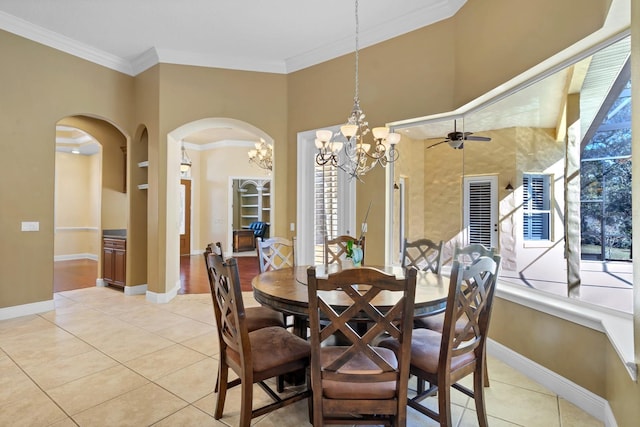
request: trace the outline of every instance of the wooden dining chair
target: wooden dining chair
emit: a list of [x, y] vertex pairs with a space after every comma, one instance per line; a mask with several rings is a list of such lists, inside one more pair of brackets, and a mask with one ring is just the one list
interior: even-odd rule
[[[232, 257], [226, 261], [214, 254], [212, 266], [215, 276], [213, 295], [218, 337], [220, 348], [219, 365], [217, 382], [218, 390], [214, 418], [219, 420], [222, 416], [228, 388], [241, 385], [240, 410], [240, 427], [248, 427], [252, 418], [259, 416], [306, 398], [311, 394], [308, 387], [281, 397], [266, 384], [267, 379], [304, 370], [309, 366], [310, 346], [307, 341], [294, 335], [283, 328], [276, 326], [263, 328], [249, 332], [247, 325], [236, 260]], [[253, 410], [253, 384], [257, 384], [275, 401]], [[229, 368], [239, 377], [229, 382]]]
[[331, 239], [325, 238], [325, 258], [326, 264], [332, 264], [337, 263], [341, 265], [342, 261], [345, 257], [347, 252], [347, 246], [349, 241], [356, 243], [361, 247], [363, 254], [362, 264], [364, 264], [365, 244], [365, 236], [363, 236], [359, 239], [348, 235], [341, 235]]
[[[463, 247], [456, 246], [454, 250], [453, 259], [464, 265], [469, 265], [482, 256], [494, 257], [494, 249], [489, 249], [480, 244], [471, 244]], [[414, 319], [415, 328], [425, 328], [437, 331], [442, 333], [444, 326], [444, 309], [442, 312], [429, 316], [424, 316]], [[456, 327], [458, 332], [462, 331], [466, 322], [465, 319], [460, 319], [457, 323]], [[485, 368], [485, 381], [484, 383], [485, 387], [490, 387], [490, 382], [486, 365]]]
[[408, 267], [412, 266], [421, 271], [430, 271], [435, 274], [439, 274], [442, 266], [444, 241], [440, 240], [438, 244], [430, 239], [424, 238], [409, 242], [405, 237], [403, 244], [401, 266]]
[[[285, 326], [283, 314], [268, 307], [260, 306], [246, 308], [245, 312], [246, 318], [246, 324], [249, 331], [256, 330], [265, 327], [276, 326], [283, 327]], [[222, 254], [222, 249], [219, 241], [214, 245], [208, 246], [204, 253], [205, 265], [207, 269], [208, 276], [211, 294], [214, 295], [214, 287], [216, 279], [216, 271], [214, 267], [214, 261], [217, 257], [220, 261], [224, 261]]]
[[[313, 426], [318, 427], [327, 424], [378, 424], [405, 426], [409, 371], [409, 363], [416, 278], [416, 269], [409, 269], [402, 280], [379, 270], [367, 267], [346, 270], [321, 278], [317, 276], [315, 266], [307, 270], [308, 280], [309, 315], [311, 342], [311, 385], [313, 392], [311, 411]], [[383, 313], [371, 301], [377, 294], [395, 294], [397, 298], [391, 309]], [[397, 352], [376, 346], [374, 341], [382, 334], [388, 334], [400, 343]], [[360, 334], [351, 326], [354, 320], [361, 320], [363, 315], [373, 321], [371, 328]], [[333, 308], [330, 301], [338, 291], [348, 297], [349, 305]], [[341, 345], [334, 345], [335, 334], [342, 334]]]
[[261, 273], [268, 271], [292, 267], [295, 265], [295, 237], [291, 240], [280, 237], [275, 237], [264, 239], [257, 237], [256, 244], [259, 267]]
[[[445, 323], [442, 333], [427, 329], [415, 329], [412, 336], [410, 373], [417, 377], [419, 382], [428, 382], [431, 386], [426, 390], [418, 390], [417, 395], [408, 401], [409, 406], [439, 422], [441, 426], [451, 426], [451, 404], [450, 393], [452, 387], [474, 399], [479, 425], [484, 427], [488, 426], [484, 398], [484, 376], [486, 352], [486, 342], [498, 272], [501, 260], [499, 256], [478, 258], [473, 264], [466, 266], [457, 261], [453, 262], [445, 314]], [[437, 412], [420, 403], [426, 398], [436, 394], [438, 398], [438, 408]], [[398, 351], [401, 344], [391, 338], [380, 341], [380, 346]], [[473, 389], [458, 384], [459, 380], [473, 373]], [[458, 322], [464, 318], [464, 328], [457, 330]]]

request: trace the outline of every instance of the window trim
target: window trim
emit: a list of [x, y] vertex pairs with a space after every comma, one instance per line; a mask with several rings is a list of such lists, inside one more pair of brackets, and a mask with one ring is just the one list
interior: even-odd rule
[[[546, 247], [549, 243], [554, 241], [554, 219], [553, 204], [554, 196], [552, 183], [555, 182], [554, 174], [541, 172], [523, 172], [522, 179], [522, 185], [523, 189], [522, 194], [522, 207], [523, 211], [522, 222], [522, 237], [525, 247]], [[548, 202], [549, 209], [531, 209], [532, 213], [548, 213], [547, 238], [535, 239], [529, 239], [527, 236], [524, 215], [530, 211], [525, 204], [525, 197], [527, 190], [525, 180], [529, 177], [535, 177], [533, 176], [541, 177], [545, 180], [544, 187], [546, 194], [545, 201]]]

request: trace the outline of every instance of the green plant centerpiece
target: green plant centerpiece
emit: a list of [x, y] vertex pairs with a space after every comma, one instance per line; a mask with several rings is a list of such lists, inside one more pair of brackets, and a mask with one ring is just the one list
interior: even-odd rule
[[353, 263], [354, 267], [360, 267], [362, 263], [363, 257], [363, 251], [361, 247], [356, 243], [352, 240], [348, 240], [346, 247], [346, 258], [351, 259]]

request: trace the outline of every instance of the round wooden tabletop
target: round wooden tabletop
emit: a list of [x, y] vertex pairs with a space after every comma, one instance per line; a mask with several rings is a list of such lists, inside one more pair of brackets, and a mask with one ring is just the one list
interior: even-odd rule
[[[304, 317], [308, 316], [307, 270], [310, 266], [297, 266], [295, 267], [269, 271], [258, 275], [252, 279], [252, 283], [255, 299], [263, 305], [268, 306], [285, 313]], [[414, 311], [416, 316], [425, 315], [431, 312], [440, 310], [445, 306], [448, 290], [449, 280], [447, 276], [437, 275], [430, 272], [418, 272], [417, 279]], [[383, 311], [385, 307], [393, 307], [398, 297], [389, 292], [382, 292], [371, 301]], [[325, 300], [335, 307], [345, 306], [350, 303], [341, 292], [326, 292]], [[394, 273], [398, 277], [403, 277], [403, 270], [399, 267], [386, 267], [380, 269], [390, 274]], [[321, 277], [323, 266], [317, 266], [317, 276]]]

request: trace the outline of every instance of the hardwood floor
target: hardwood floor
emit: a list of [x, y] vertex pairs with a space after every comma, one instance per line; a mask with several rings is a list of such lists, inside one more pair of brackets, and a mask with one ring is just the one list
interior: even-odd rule
[[[54, 292], [58, 292], [95, 286], [97, 277], [97, 261], [82, 259], [83, 260], [60, 261], [54, 262]], [[180, 256], [180, 278], [182, 286], [178, 294], [188, 294], [209, 293], [210, 291], [203, 255]], [[242, 256], [237, 258], [241, 285], [243, 291], [251, 291], [251, 279], [259, 273], [257, 257]]]

